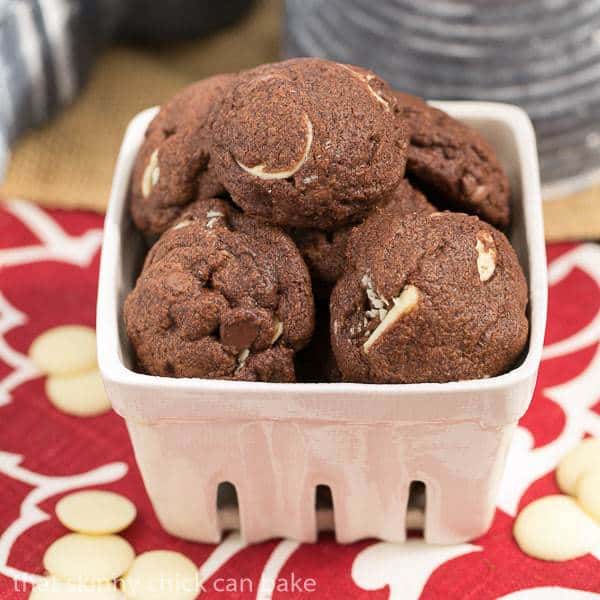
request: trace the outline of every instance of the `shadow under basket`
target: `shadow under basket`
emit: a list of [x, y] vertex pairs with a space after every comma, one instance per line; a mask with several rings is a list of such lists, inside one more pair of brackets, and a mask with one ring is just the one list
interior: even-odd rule
[[[508, 373], [488, 379], [437, 384], [381, 385], [340, 383], [281, 384], [156, 377], [137, 373], [120, 314], [123, 301], [133, 285], [146, 249], [143, 238], [133, 228], [127, 208], [127, 192], [131, 169], [146, 128], [157, 109], [148, 109], [134, 118], [127, 130], [117, 164], [105, 226], [97, 317], [99, 365], [112, 406], [126, 421], [146, 489], [162, 526], [171, 534], [199, 542], [218, 542], [224, 530], [239, 527], [247, 543], [283, 536], [305, 542], [315, 542], [319, 529], [334, 529], [337, 540], [344, 543], [368, 537], [397, 542], [405, 540], [407, 528], [421, 528], [428, 543], [459, 543], [485, 533], [494, 515], [496, 496], [513, 430], [531, 401], [541, 356], [547, 301], [545, 253], [535, 138], [529, 120], [519, 108], [500, 104], [461, 102], [435, 105], [480, 130], [495, 148], [511, 179], [513, 194], [513, 223], [510, 236], [529, 282], [530, 339], [521, 363]], [[411, 489], [421, 509], [408, 508]], [[236, 499], [231, 506], [222, 503], [226, 495]], [[316, 498], [330, 506], [316, 510]]]

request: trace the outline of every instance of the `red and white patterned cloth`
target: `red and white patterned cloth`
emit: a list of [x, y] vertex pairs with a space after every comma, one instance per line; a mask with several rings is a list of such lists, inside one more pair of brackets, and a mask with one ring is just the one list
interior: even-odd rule
[[429, 547], [416, 538], [402, 545], [366, 541], [346, 546], [337, 546], [330, 535], [323, 535], [316, 545], [302, 545], [289, 541], [272, 541], [248, 547], [231, 533], [217, 546], [187, 543], [163, 533], [147, 500], [122, 419], [113, 413], [84, 420], [57, 412], [45, 397], [44, 382], [26, 356], [31, 343], [42, 331], [60, 324], [94, 324], [102, 217], [84, 212], [46, 211], [28, 203], [10, 202], [0, 206], [0, 600], [28, 597], [30, 584], [43, 573], [42, 558], [47, 545], [66, 532], [54, 515], [54, 506], [63, 494], [78, 488], [97, 487], [119, 491], [132, 499], [139, 508], [139, 518], [124, 534], [138, 553], [153, 549], [177, 549], [197, 563], [205, 584], [201, 598], [315, 598], [389, 598], [407, 600], [415, 598], [471, 598], [584, 599], [600, 593], [600, 547], [595, 553], [563, 563], [537, 561], [522, 554], [510, 534], [516, 512], [534, 499], [558, 491], [553, 472], [559, 458], [583, 436], [600, 434], [600, 246], [593, 244], [565, 244], [549, 246], [549, 317], [544, 358], [532, 406], [522, 420], [511, 448], [494, 524], [488, 533], [466, 545]]

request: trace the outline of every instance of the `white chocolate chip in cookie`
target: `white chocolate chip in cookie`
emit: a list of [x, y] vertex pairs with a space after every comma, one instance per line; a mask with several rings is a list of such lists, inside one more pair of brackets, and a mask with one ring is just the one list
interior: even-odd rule
[[308, 116], [304, 114], [304, 119], [306, 130], [306, 137], [305, 148], [302, 156], [299, 161], [292, 165], [287, 169], [279, 171], [266, 171], [266, 164], [261, 164], [251, 167], [245, 165], [236, 159], [237, 164], [241, 169], [250, 174], [261, 179], [267, 180], [278, 179], [287, 179], [296, 173], [304, 164], [308, 158], [312, 147], [313, 139], [313, 126]]
[[96, 335], [94, 329], [86, 326], [76, 325], [65, 325], [49, 329], [35, 339], [29, 350], [30, 359], [41, 372], [52, 375], [65, 375], [79, 373], [96, 367]]
[[361, 284], [368, 298], [370, 308], [364, 312], [363, 324], [362, 328], [358, 326], [352, 328], [350, 332], [352, 336], [356, 335], [360, 333], [369, 326], [369, 322], [375, 319], [382, 321], [384, 320], [388, 313], [389, 301], [375, 290], [372, 280], [369, 274], [364, 274], [361, 280]]
[[516, 540], [522, 551], [535, 558], [552, 561], [561, 561], [573, 559], [584, 555], [600, 545], [600, 528], [579, 506], [571, 497], [560, 495], [551, 495], [536, 500], [526, 506], [520, 513], [515, 521], [513, 532]]
[[237, 357], [238, 366], [237, 368], [238, 370], [242, 368], [245, 364], [250, 354], [250, 350], [246, 348], [240, 351]]
[[158, 160], [158, 149], [155, 149], [151, 155], [142, 177], [142, 194], [144, 198], [148, 198], [152, 190], [158, 182], [160, 175], [160, 170]]
[[479, 277], [482, 282], [488, 281], [494, 273], [496, 267], [497, 257], [497, 253], [492, 235], [488, 231], [482, 230], [477, 233], [476, 251], [477, 249], [477, 268], [479, 273]]
[[350, 66], [343, 64], [339, 64], [339, 66], [351, 73], [355, 77], [361, 81], [365, 83], [369, 92], [373, 98], [385, 108], [385, 110], [389, 111], [389, 105], [388, 101], [375, 91], [370, 84], [370, 80], [374, 79], [374, 75], [370, 74], [369, 75], [365, 75], [357, 71]]
[[280, 321], [276, 319], [275, 322], [274, 333], [270, 343], [272, 346], [277, 341], [282, 334], [283, 332], [283, 323]]
[[206, 215], [207, 220], [206, 225], [207, 229], [212, 229], [219, 219], [226, 217], [222, 212], [214, 210], [209, 210]]
[[576, 494], [578, 482], [583, 476], [592, 471], [600, 471], [600, 438], [588, 438], [583, 440], [563, 457], [557, 468], [556, 474], [557, 482], [561, 490], [566, 493], [572, 495]]
[[185, 219], [171, 227], [171, 230], [176, 230], [184, 228], [188, 226], [192, 223], [192, 220], [186, 219]]
[[393, 307], [387, 313], [384, 318], [366, 341], [363, 346], [365, 353], [368, 353], [373, 344], [394, 324], [400, 319], [410, 313], [417, 307], [420, 295], [418, 289], [414, 286], [409, 284], [404, 287], [400, 295], [393, 299]]
[[379, 310], [384, 308], [385, 306], [389, 306], [389, 301], [375, 290], [371, 277], [366, 273], [361, 280], [361, 284], [367, 295], [371, 309]]

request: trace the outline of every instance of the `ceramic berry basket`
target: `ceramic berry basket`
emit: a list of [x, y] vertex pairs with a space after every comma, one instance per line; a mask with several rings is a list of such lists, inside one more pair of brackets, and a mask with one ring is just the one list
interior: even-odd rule
[[471, 102], [436, 104], [455, 117], [479, 129], [496, 149], [512, 180], [514, 214], [511, 238], [530, 284], [530, 340], [522, 362], [509, 373], [488, 379], [438, 384], [376, 385], [343, 383], [325, 384], [285, 384], [166, 378], [136, 373], [121, 316], [122, 302], [131, 288], [143, 259], [144, 242], [132, 225], [126, 204], [130, 171], [147, 126], [157, 109], [141, 112], [128, 127], [117, 164], [105, 227], [98, 302], [98, 357], [106, 389], [116, 411], [126, 420], [146, 488], [162, 526], [172, 535], [201, 542], [217, 542], [221, 537], [216, 498], [220, 482], [231, 482], [236, 488], [239, 504], [239, 521], [243, 537], [248, 543], [281, 536], [311, 543], [317, 536], [315, 491], [318, 484], [331, 487], [335, 532], [338, 542], [351, 542], [368, 536], [396, 542], [405, 540], [408, 493], [412, 481], [424, 482], [426, 489], [424, 536], [429, 543], [458, 543], [478, 536], [488, 529], [494, 513], [496, 495], [512, 433], [531, 400], [542, 351], [547, 299], [546, 268], [537, 157], [533, 129], [525, 113], [511, 105]]

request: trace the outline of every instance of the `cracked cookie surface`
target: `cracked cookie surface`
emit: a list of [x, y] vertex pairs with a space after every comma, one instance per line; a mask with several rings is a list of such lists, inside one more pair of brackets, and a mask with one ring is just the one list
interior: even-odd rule
[[349, 242], [348, 268], [334, 289], [331, 299], [331, 340], [337, 364], [345, 381], [389, 383], [443, 382], [490, 377], [503, 373], [514, 365], [525, 347], [528, 335], [527, 304], [527, 284], [515, 253], [504, 234], [476, 217], [459, 213], [437, 212], [427, 216], [415, 214], [404, 217], [383, 218], [379, 212], [352, 232]]
[[314, 307], [308, 271], [291, 239], [280, 230], [240, 213], [226, 201], [219, 198], [195, 201], [150, 250], [134, 290], [127, 297], [124, 308], [124, 318], [127, 331], [141, 368], [151, 375], [290, 382], [295, 380], [293, 360], [294, 352], [309, 342], [314, 326]]
[[396, 188], [404, 174], [409, 131], [393, 111], [394, 98], [388, 86], [375, 75], [362, 69], [318, 59], [295, 59], [279, 63], [264, 65], [241, 74], [217, 103], [211, 117], [212, 155], [217, 176], [236, 203], [249, 213], [281, 226], [332, 229], [360, 219], [377, 203]]
[[478, 131], [453, 118], [446, 113], [425, 103], [421, 98], [400, 92], [394, 92], [396, 112], [403, 121], [407, 123], [410, 131], [410, 141], [406, 169], [407, 175], [429, 194], [445, 203], [443, 207], [474, 214], [498, 227], [507, 227], [510, 219], [510, 188], [507, 176], [493, 149]]
[[133, 169], [130, 194], [130, 204], [132, 217], [139, 230], [151, 234], [160, 234], [170, 226], [196, 197], [210, 198], [223, 192], [223, 187], [216, 178], [210, 160], [207, 130], [207, 117], [214, 102], [234, 79], [233, 75], [224, 74], [211, 77], [188, 86], [161, 107], [159, 112], [149, 125]]

